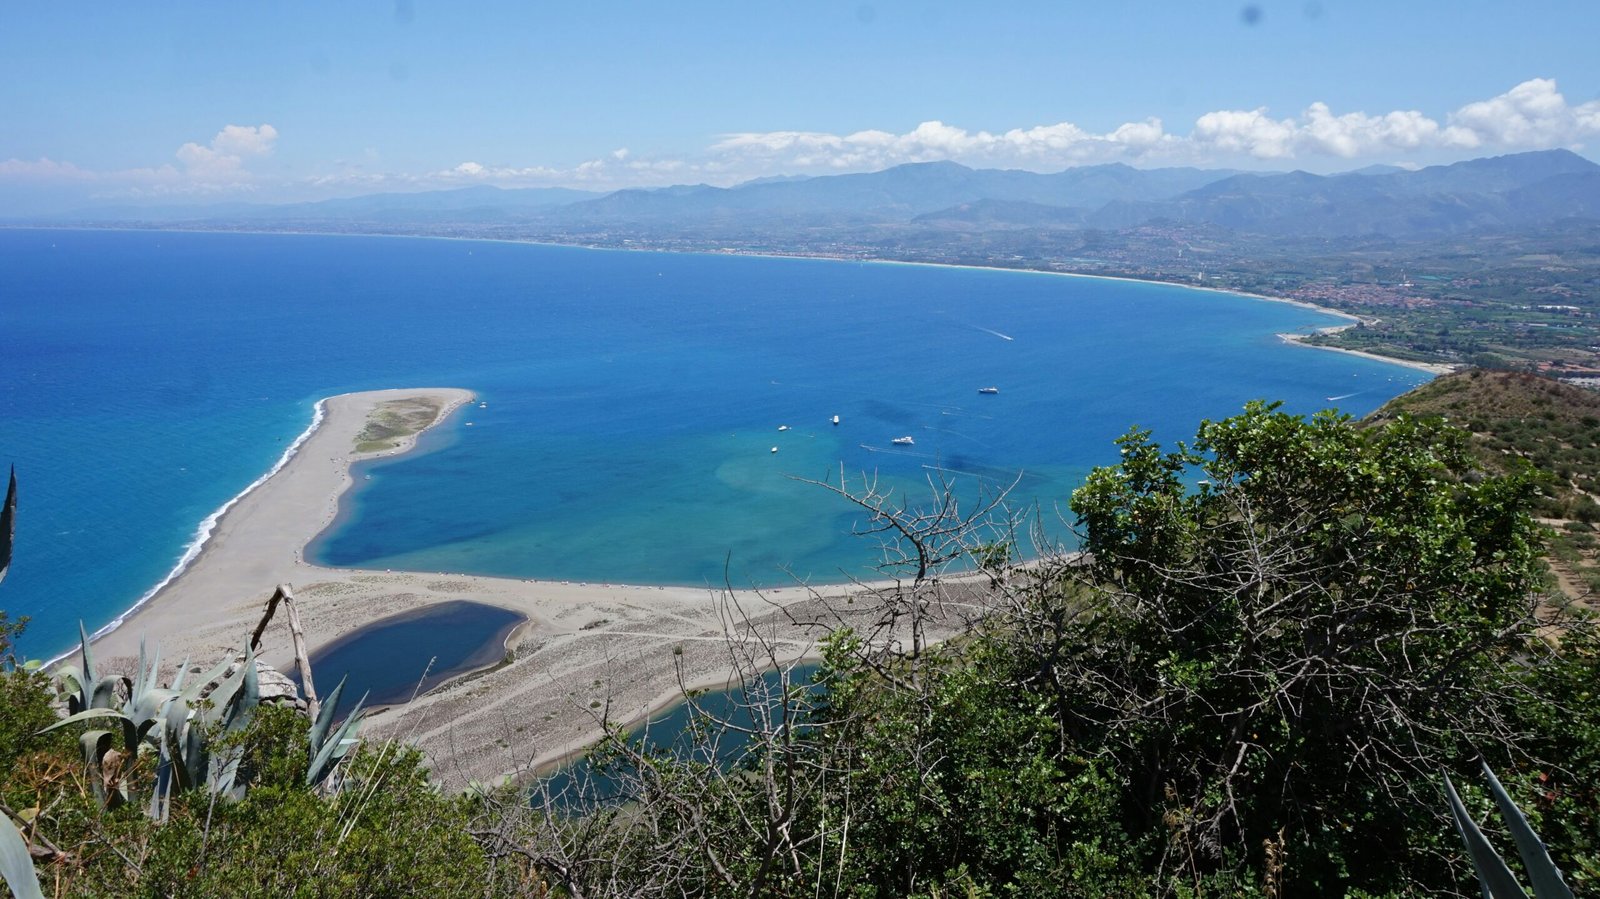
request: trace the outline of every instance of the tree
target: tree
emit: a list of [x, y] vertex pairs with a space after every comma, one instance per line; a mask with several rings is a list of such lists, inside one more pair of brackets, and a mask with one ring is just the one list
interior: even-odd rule
[[[1306, 420], [1254, 402], [1240, 416], [1201, 425], [1194, 444], [1166, 453], [1139, 429], [1120, 439], [1121, 464], [1095, 470], [1070, 501], [1082, 530], [1094, 598], [1081, 614], [1041, 618], [1018, 631], [1032, 657], [1045, 660], [1038, 687], [1055, 693], [1068, 740], [1118, 762], [1128, 784], [1122, 813], [1129, 832], [1166, 834], [1152, 849], [1164, 871], [1200, 873], [1243, 860], [1262, 862], [1262, 847], [1284, 855], [1298, 891], [1397, 887], [1418, 876], [1439, 883], [1438, 841], [1450, 832], [1440, 825], [1437, 774], [1441, 767], [1459, 770], [1477, 749], [1519, 760], [1526, 743], [1513, 714], [1528, 666], [1552, 650], [1538, 635], [1541, 532], [1528, 514], [1539, 480], [1529, 469], [1495, 478], [1477, 468], [1459, 431], [1405, 417], [1368, 429], [1330, 411]], [[1345, 867], [1360, 858], [1363, 875]]]

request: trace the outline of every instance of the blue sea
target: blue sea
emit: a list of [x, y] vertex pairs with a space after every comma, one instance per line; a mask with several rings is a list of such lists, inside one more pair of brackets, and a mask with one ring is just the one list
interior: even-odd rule
[[22, 650], [48, 656], [72, 644], [80, 618], [91, 631], [113, 620], [171, 572], [208, 516], [268, 470], [310, 423], [317, 399], [346, 391], [409, 386], [464, 386], [486, 401], [426, 436], [420, 454], [364, 465], [338, 524], [311, 547], [310, 557], [328, 564], [647, 584], [835, 583], [877, 561], [877, 544], [852, 534], [861, 519], [852, 506], [807, 480], [871, 477], [919, 502], [934, 469], [948, 470], [967, 496], [1017, 480], [1012, 503], [1036, 508], [1062, 534], [1066, 497], [1092, 466], [1116, 461], [1113, 439], [1137, 423], [1169, 441], [1190, 436], [1200, 418], [1232, 415], [1250, 398], [1278, 399], [1300, 413], [1336, 404], [1358, 416], [1429, 377], [1404, 367], [1285, 345], [1274, 335], [1337, 323], [1335, 318], [1297, 307], [1182, 287], [1022, 273], [834, 261], [612, 251], [438, 239], [150, 232], [0, 231], [0, 464], [15, 462], [20, 486], [16, 560], [0, 591], [0, 608], [33, 617]]

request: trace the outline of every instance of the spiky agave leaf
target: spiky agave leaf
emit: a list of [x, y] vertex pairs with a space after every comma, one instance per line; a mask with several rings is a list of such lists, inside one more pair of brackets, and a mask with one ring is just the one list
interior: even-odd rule
[[338, 704], [347, 680], [345, 676], [324, 700], [308, 734], [311, 750], [313, 756], [319, 751], [334, 720]]
[[94, 683], [98, 680], [93, 662], [93, 658], [90, 648], [90, 640], [81, 618], [79, 622], [80, 638], [80, 649], [82, 664], [81, 669], [85, 685]]
[[230, 732], [240, 731], [249, 725], [260, 703], [259, 669], [251, 646], [247, 644], [244, 665], [244, 675], [240, 690], [232, 711], [226, 722], [226, 729]]
[[[368, 694], [364, 694], [335, 733], [319, 744], [314, 741], [311, 746], [313, 757], [306, 776], [307, 786], [316, 786], [324, 782], [357, 741], [348, 735], [360, 724], [362, 709]], [[317, 725], [321, 725], [320, 734], [327, 735], [327, 727], [323, 720], [324, 716], [330, 724], [334, 716], [333, 710], [344, 683], [342, 679], [340, 684], [323, 707]], [[313, 740], [318, 735], [318, 726], [313, 726]]]
[[117, 676], [99, 677], [96, 672], [89, 638], [81, 619], [79, 623], [80, 638], [81, 667], [63, 666], [58, 672], [58, 683], [62, 691], [67, 693], [69, 712], [75, 713], [97, 708], [108, 709], [117, 706], [117, 689], [126, 684], [131, 692], [132, 682], [125, 678]]
[[0, 873], [16, 899], [44, 899], [27, 843], [8, 815], [0, 813]]
[[307, 779], [308, 786], [316, 786], [324, 782], [338, 765], [359, 741], [349, 735], [360, 722], [361, 705], [366, 701], [364, 697], [330, 740], [322, 748], [308, 770]]
[[194, 788], [199, 782], [201, 773], [206, 769], [205, 748], [199, 723], [193, 716], [191, 708], [181, 694], [166, 706], [162, 747], [169, 765], [167, 772], [173, 783], [174, 788], [179, 792]]
[[155, 782], [146, 811], [147, 816], [153, 820], [163, 823], [168, 819], [169, 801], [173, 786], [175, 769], [178, 767], [169, 748], [168, 729], [164, 727], [160, 732], [157, 748], [159, 754]]
[[[222, 721], [224, 734], [237, 733], [249, 725], [259, 704], [259, 690], [258, 671], [251, 645], [247, 645], [245, 658], [240, 670], [242, 676], [232, 701], [225, 711]], [[242, 799], [245, 791], [245, 784], [239, 780], [238, 773], [243, 753], [242, 747], [230, 747], [226, 755], [214, 758], [211, 780], [211, 787], [214, 792], [235, 800]]]
[[1489, 783], [1491, 792], [1510, 831], [1531, 881], [1536, 899], [1573, 899], [1573, 895], [1542, 841], [1532, 829], [1520, 809], [1511, 798], [1487, 764], [1483, 763], [1484, 773]]
[[[234, 706], [237, 694], [245, 685], [246, 674], [243, 666], [225, 677], [235, 661], [229, 656], [188, 684], [169, 705], [167, 721], [169, 749], [174, 761], [173, 776], [179, 791], [193, 789], [208, 781], [213, 767], [211, 747], [208, 742], [207, 728], [219, 722], [225, 722]], [[205, 701], [200, 698], [207, 686], [216, 685]]]
[[105, 676], [94, 683], [88, 701], [88, 709], [115, 709], [118, 699], [118, 688], [124, 685], [126, 679], [118, 676]]
[[147, 661], [146, 648], [146, 638], [141, 636], [139, 651], [138, 667], [131, 688], [130, 696], [137, 696], [156, 687], [160, 660], [160, 644], [156, 646], [154, 656]]
[[1498, 853], [1489, 842], [1465, 808], [1449, 777], [1445, 775], [1445, 785], [1455, 823], [1466, 845], [1485, 899], [1527, 899], [1527, 894]]
[[73, 714], [56, 722], [36, 732], [36, 734], [42, 734], [59, 729], [68, 725], [86, 721], [110, 718], [115, 719], [122, 719], [126, 717], [122, 711], [116, 709], [96, 708]]
[[[241, 664], [219, 682], [214, 690], [208, 696], [209, 705], [202, 707], [201, 712], [207, 724], [225, 723], [234, 711], [247, 680], [254, 677], [253, 654], [247, 650], [247, 663]], [[233, 659], [228, 659], [225, 664], [220, 666], [223, 670], [234, 665]]]
[[[181, 691], [180, 698], [191, 708], [199, 709], [202, 703], [201, 696], [206, 687], [216, 682], [223, 677], [227, 670], [233, 663], [232, 658], [225, 658], [209, 671], [197, 677], [195, 681]], [[217, 693], [214, 689], [213, 694], [213, 699]]]
[[3, 581], [11, 563], [15, 532], [16, 480], [14, 464], [11, 468], [6, 497], [3, 506], [0, 506], [0, 581]]

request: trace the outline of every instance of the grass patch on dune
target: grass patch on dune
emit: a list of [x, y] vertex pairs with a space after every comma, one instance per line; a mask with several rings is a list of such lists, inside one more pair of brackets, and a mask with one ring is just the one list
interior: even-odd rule
[[436, 400], [420, 398], [405, 398], [382, 402], [375, 407], [362, 431], [356, 437], [355, 451], [359, 453], [379, 452], [396, 448], [406, 439], [425, 429], [436, 421], [442, 408], [442, 403]]

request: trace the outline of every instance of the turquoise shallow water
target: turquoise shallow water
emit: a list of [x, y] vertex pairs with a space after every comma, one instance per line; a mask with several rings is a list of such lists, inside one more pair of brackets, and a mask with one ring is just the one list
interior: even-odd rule
[[172, 570], [204, 518], [266, 471], [308, 424], [317, 398], [349, 390], [436, 385], [472, 388], [487, 402], [425, 437], [422, 454], [364, 465], [338, 526], [311, 547], [311, 557], [335, 564], [638, 583], [783, 583], [791, 575], [832, 582], [873, 562], [873, 546], [852, 536], [853, 510], [821, 489], [791, 479], [877, 472], [885, 485], [919, 487], [933, 465], [958, 472], [965, 490], [1022, 476], [1015, 498], [1052, 515], [1090, 466], [1115, 461], [1114, 438], [1136, 422], [1171, 440], [1191, 435], [1198, 419], [1233, 414], [1248, 398], [1276, 398], [1305, 413], [1330, 403], [1360, 415], [1428, 376], [1394, 365], [1284, 345], [1273, 335], [1334, 323], [1330, 317], [1296, 307], [1164, 285], [888, 264], [622, 252], [441, 240], [277, 235], [0, 231], [0, 462], [15, 461], [22, 488], [16, 562], [0, 590], [0, 608], [34, 616], [23, 649], [41, 655], [67, 647], [80, 617], [93, 629], [111, 620]]

